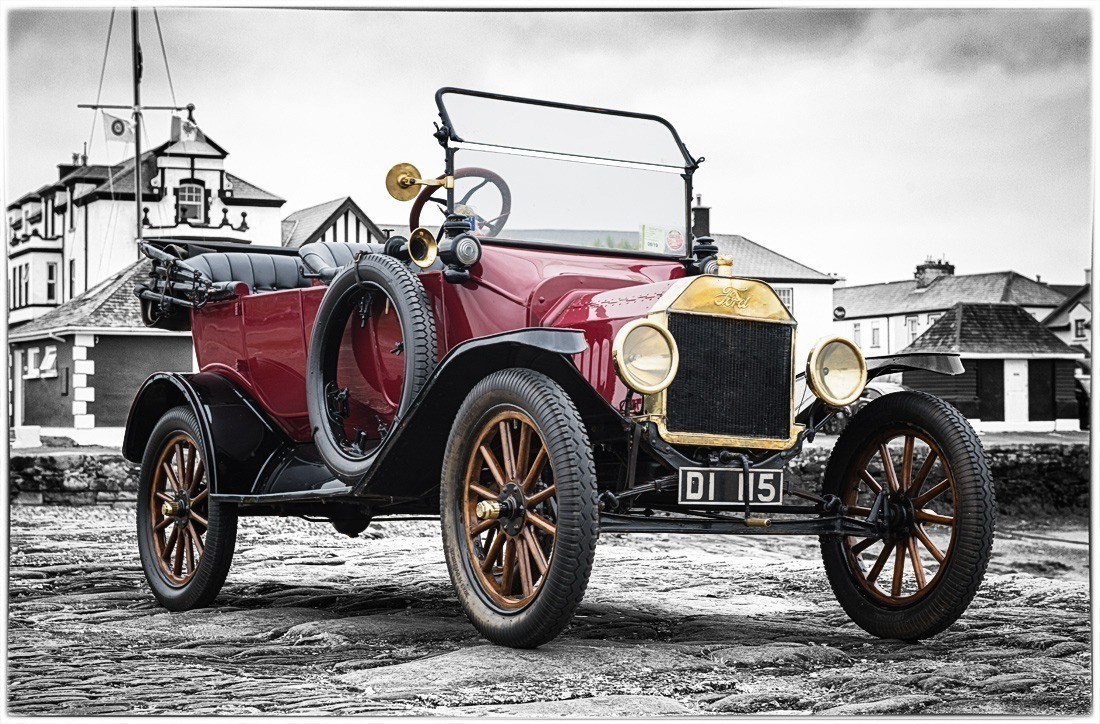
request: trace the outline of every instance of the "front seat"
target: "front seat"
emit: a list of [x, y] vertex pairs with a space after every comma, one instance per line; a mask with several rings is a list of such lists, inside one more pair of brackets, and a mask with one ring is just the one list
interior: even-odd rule
[[302, 246], [299, 250], [299, 255], [304, 265], [309, 272], [318, 276], [326, 283], [330, 282], [341, 269], [352, 264], [357, 254], [361, 252], [370, 253], [383, 253], [385, 245], [366, 243], [327, 242], [314, 242]]

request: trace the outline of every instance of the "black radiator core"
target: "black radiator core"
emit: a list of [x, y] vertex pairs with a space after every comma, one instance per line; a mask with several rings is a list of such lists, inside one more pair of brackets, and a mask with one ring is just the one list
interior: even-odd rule
[[669, 313], [669, 329], [679, 348], [680, 357], [678, 373], [667, 392], [667, 426], [670, 431], [759, 438], [786, 439], [790, 436], [792, 353], [791, 345], [793, 329], [790, 325], [737, 318]]

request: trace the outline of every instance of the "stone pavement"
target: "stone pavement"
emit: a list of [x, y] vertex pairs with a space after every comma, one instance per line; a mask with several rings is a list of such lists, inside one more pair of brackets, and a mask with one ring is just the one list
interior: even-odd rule
[[326, 526], [294, 519], [244, 518], [234, 569], [214, 608], [173, 615], [156, 606], [146, 587], [137, 558], [132, 511], [122, 507], [25, 507], [12, 509], [8, 646], [10, 714], [385, 714], [538, 716], [690, 715], [710, 713], [939, 714], [1085, 714], [1091, 710], [1086, 530], [1080, 522], [1064, 535], [1040, 523], [1008, 521], [998, 538], [990, 575], [968, 613], [948, 631], [920, 645], [873, 639], [851, 624], [832, 598], [812, 539], [636, 536], [602, 537], [588, 594], [573, 625], [557, 641], [536, 651], [515, 651], [486, 644], [466, 621], [450, 588], [436, 523], [392, 523], [372, 526], [373, 539], [347, 539]]

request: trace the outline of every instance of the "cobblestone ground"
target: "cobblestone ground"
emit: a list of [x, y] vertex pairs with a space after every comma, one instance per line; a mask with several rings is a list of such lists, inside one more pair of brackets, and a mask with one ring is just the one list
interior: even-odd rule
[[1090, 711], [1087, 546], [1085, 523], [1057, 528], [1006, 520], [998, 536], [991, 572], [968, 614], [948, 631], [921, 645], [873, 639], [853, 626], [835, 603], [811, 539], [635, 536], [602, 538], [588, 595], [573, 625], [555, 642], [537, 651], [516, 651], [490, 646], [468, 625], [450, 589], [436, 523], [388, 523], [371, 528], [377, 539], [347, 539], [323, 525], [291, 519], [243, 519], [235, 566], [214, 608], [171, 615], [155, 605], [142, 577], [129, 509], [14, 508], [12, 513], [9, 630], [9, 712], [18, 714], [167, 713], [208, 714], [427, 713], [460, 715], [553, 716], [790, 712], [899, 714], [926, 713], [1084, 714]]

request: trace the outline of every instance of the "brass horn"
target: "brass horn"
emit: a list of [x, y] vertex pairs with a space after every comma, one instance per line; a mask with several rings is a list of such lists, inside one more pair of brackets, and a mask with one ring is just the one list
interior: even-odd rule
[[407, 245], [407, 251], [411, 261], [420, 268], [429, 268], [435, 261], [438, 255], [438, 244], [432, 233], [426, 228], [420, 227], [411, 232]]
[[420, 173], [416, 167], [408, 163], [398, 163], [389, 170], [386, 177], [386, 187], [389, 194], [394, 198], [400, 201], [409, 201], [416, 197], [419, 192], [417, 186], [441, 186], [448, 189], [453, 188], [454, 179], [450, 176], [436, 179], [428, 179], [422, 178]]

